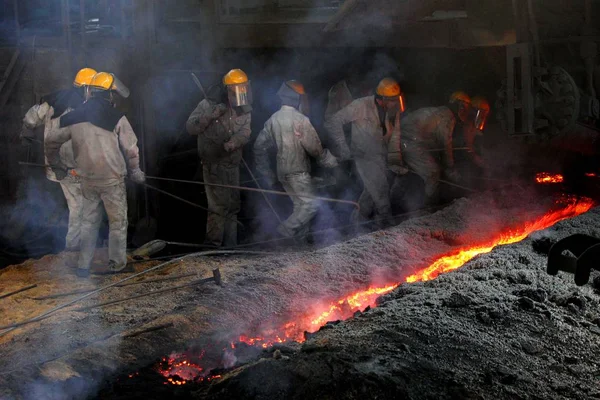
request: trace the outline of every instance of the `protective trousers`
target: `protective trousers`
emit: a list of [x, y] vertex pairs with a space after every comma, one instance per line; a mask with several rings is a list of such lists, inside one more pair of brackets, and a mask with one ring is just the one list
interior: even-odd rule
[[[390, 194], [389, 194], [392, 211], [395, 214], [405, 213], [416, 210], [422, 207], [424, 202], [424, 184], [422, 180], [418, 175], [409, 172], [403, 175], [397, 175], [391, 171], [387, 171], [387, 177], [390, 188]], [[360, 205], [361, 209], [361, 216], [372, 216], [375, 212], [375, 205], [371, 198], [364, 199]]]
[[[220, 246], [228, 247], [237, 245], [237, 215], [240, 210], [240, 194], [239, 190], [226, 188], [206, 186], [206, 191], [208, 207], [211, 212], [208, 213], [206, 230], [205, 243]], [[210, 183], [226, 185], [239, 186], [239, 168], [237, 164], [203, 163], [203, 178], [206, 183]]]
[[109, 260], [115, 262], [117, 266], [125, 265], [126, 261], [127, 229], [128, 225], [127, 214], [127, 204], [126, 191], [124, 182], [109, 186], [96, 186], [84, 181], [82, 185], [83, 205], [83, 217], [81, 229], [81, 248], [79, 260], [79, 267], [83, 269], [89, 269], [95, 250], [100, 225], [102, 221], [102, 209], [104, 208], [107, 214], [109, 223]]
[[429, 199], [433, 198], [437, 191], [441, 172], [440, 167], [438, 163], [431, 152], [427, 150], [425, 146], [415, 141], [405, 140], [402, 153], [404, 161], [411, 171], [415, 173], [421, 177], [425, 183], [425, 194]]
[[83, 201], [81, 185], [79, 182], [65, 182], [67, 179], [60, 182], [61, 187], [67, 202], [69, 212], [68, 227], [66, 238], [65, 250], [70, 251], [75, 251], [79, 250], [82, 219], [83, 213]]
[[389, 185], [387, 175], [387, 167], [384, 159], [365, 159], [357, 158], [355, 161], [356, 168], [363, 183], [363, 191], [360, 196], [358, 202], [361, 209], [359, 213], [355, 211], [351, 219], [355, 222], [359, 222], [359, 216], [366, 220], [371, 218], [373, 207], [378, 220], [379, 219], [385, 220], [391, 218], [391, 208], [389, 196]]
[[[278, 233], [286, 237], [301, 235], [306, 235], [310, 228], [310, 223], [317, 213], [318, 208], [315, 200], [307, 198], [295, 196], [290, 196], [293, 203], [293, 212], [277, 229]], [[314, 190], [311, 177], [309, 173], [297, 173], [286, 175], [285, 180], [281, 182], [286, 192], [292, 194], [305, 194], [315, 196]]]

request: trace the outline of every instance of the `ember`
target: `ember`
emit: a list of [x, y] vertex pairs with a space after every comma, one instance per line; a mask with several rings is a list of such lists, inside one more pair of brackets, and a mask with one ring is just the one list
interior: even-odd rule
[[537, 173], [535, 178], [537, 183], [545, 184], [556, 183], [561, 183], [565, 180], [564, 179], [563, 175], [559, 174], [551, 174], [547, 172], [539, 172], [541, 173]]
[[[270, 347], [277, 343], [283, 343], [289, 341], [305, 342], [305, 332], [314, 332], [329, 321], [342, 320], [352, 317], [355, 312], [363, 310], [368, 306], [375, 306], [375, 302], [378, 297], [395, 289], [401, 283], [394, 283], [383, 287], [372, 287], [349, 295], [337, 301], [325, 306], [315, 306], [312, 310], [277, 329], [270, 329], [263, 331], [260, 335], [240, 336], [237, 343], [232, 342], [226, 352], [237, 349], [240, 342], [250, 346]], [[512, 228], [500, 233], [496, 238], [486, 243], [462, 249], [441, 257], [436, 260], [428, 267], [417, 273], [406, 278], [406, 282], [410, 283], [431, 280], [442, 274], [459, 268], [478, 255], [491, 252], [495, 247], [519, 242], [535, 231], [546, 229], [560, 221], [577, 216], [588, 211], [594, 206], [594, 202], [588, 198], [579, 199], [570, 197], [566, 197], [557, 202], [559, 208], [548, 212], [539, 218], [525, 223], [521, 226]], [[172, 357], [162, 363], [163, 367], [159, 367], [159, 372], [168, 379], [168, 383], [179, 385], [184, 381], [200, 381], [216, 379], [221, 375], [212, 376], [200, 366], [184, 361], [176, 362], [177, 357]]]

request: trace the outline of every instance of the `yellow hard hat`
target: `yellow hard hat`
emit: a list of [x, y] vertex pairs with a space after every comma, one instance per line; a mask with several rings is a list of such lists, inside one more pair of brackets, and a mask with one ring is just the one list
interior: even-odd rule
[[490, 109], [490, 105], [488, 101], [484, 98], [480, 96], [478, 96], [473, 98], [471, 102], [471, 106], [476, 109], [481, 110], [489, 111]]
[[376, 90], [376, 94], [383, 97], [397, 97], [401, 95], [401, 91], [400, 86], [397, 81], [391, 78], [383, 78], [379, 83]]
[[129, 90], [114, 74], [105, 72], [100, 72], [95, 75], [90, 84], [91, 87], [95, 89], [106, 90], [104, 91], [110, 90], [114, 91], [124, 98], [128, 98], [130, 94]]
[[450, 96], [449, 103], [454, 103], [458, 101], [461, 101], [467, 104], [471, 104], [471, 99], [469, 95], [462, 91], [456, 91]]
[[248, 82], [248, 78], [245, 72], [240, 69], [234, 69], [230, 71], [223, 77], [223, 84], [227, 85], [231, 85], [247, 83]]
[[80, 87], [86, 85], [90, 85], [91, 82], [93, 78], [97, 73], [97, 71], [93, 69], [89, 68], [84, 68], [80, 70], [79, 70], [73, 82], [73, 86]]
[[303, 84], [298, 81], [294, 80], [289, 80], [291, 81], [287, 81], [286, 84], [288, 86], [292, 89], [298, 94], [301, 95], [305, 95], [306, 93]]
[[98, 89], [107, 90], [111, 90], [113, 85], [114, 80], [114, 76], [112, 74], [105, 72], [100, 72], [94, 75], [91, 81], [90, 86]]

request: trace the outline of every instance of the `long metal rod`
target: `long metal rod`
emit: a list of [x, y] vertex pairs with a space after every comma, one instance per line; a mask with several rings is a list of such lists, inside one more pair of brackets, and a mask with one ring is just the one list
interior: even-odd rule
[[146, 183], [141, 183], [135, 182], [149, 189], [154, 190], [158, 192], [173, 198], [190, 205], [201, 209], [206, 211], [206, 212], [214, 214], [231, 221], [234, 221], [243, 228], [246, 228], [243, 224], [235, 219], [226, 216], [219, 213], [213, 211], [208, 208], [202, 206], [172, 194], [161, 189], [155, 187]]
[[178, 289], [185, 288], [206, 283], [216, 280], [212, 277], [193, 281], [186, 284], [179, 285], [153, 291], [151, 291], [128, 297], [120, 299], [105, 302], [83, 307], [78, 308], [72, 311], [79, 312], [116, 304], [152, 295], [173, 291]]
[[226, 255], [272, 255], [276, 253], [256, 251], [232, 250], [213, 250], [188, 254], [173, 260], [170, 260], [135, 274], [97, 289], [91, 292], [53, 308], [37, 316], [21, 322], [0, 326], [0, 337], [20, 327], [43, 320], [57, 312], [67, 307], [79, 302], [96, 294], [135, 278], [156, 270], [175, 262], [181, 261], [189, 257], [195, 256]]
[[11, 296], [37, 287], [37, 284], [34, 284], [27, 286], [17, 290], [1, 295], [0, 294], [0, 299], [3, 299]]
[[348, 204], [354, 206], [357, 210], [361, 210], [358, 203], [353, 201], [337, 199], [294, 193], [290, 193], [272, 190], [253, 188], [240, 186], [217, 184], [210, 183], [176, 179], [148, 176], [146, 176], [147, 179], [151, 179], [168, 181], [184, 183], [218, 187], [242, 190], [247, 191], [267, 193], [283, 196], [301, 197], [321, 201], [339, 203]]
[[[153, 279], [134, 282], [124, 283], [115, 287], [124, 287], [144, 284], [149, 283], [155, 283], [174, 280], [186, 277], [196, 276], [196, 273], [186, 273], [188, 274], [183, 274], [171, 276], [170, 277]], [[31, 298], [37, 301], [53, 299], [70, 296], [71, 295], [88, 293], [93, 291], [96, 289], [81, 289], [73, 291], [53, 294], [45, 296], [37, 297]], [[151, 260], [142, 260], [145, 261], [153, 261]]]
[[[268, 198], [267, 194], [263, 192], [262, 195], [265, 201], [281, 225], [283, 221]], [[262, 189], [262, 188], [249, 166], [243, 157], [242, 156], [242, 161], [244, 165], [251, 177], [258, 189]]]
[[[158, 192], [176, 199], [180, 201], [190, 205], [201, 209], [219, 216], [226, 219], [233, 221], [235, 219], [220, 214], [200, 205], [187, 200], [178, 196], [172, 194], [161, 189], [155, 187], [146, 183], [137, 183], [152, 190], [158, 191]], [[34, 163], [26, 162], [19, 162], [20, 165], [29, 166], [48, 168], [57, 168], [51, 166], [47, 164]], [[243, 224], [236, 220], [235, 222], [243, 228], [245, 228]]]

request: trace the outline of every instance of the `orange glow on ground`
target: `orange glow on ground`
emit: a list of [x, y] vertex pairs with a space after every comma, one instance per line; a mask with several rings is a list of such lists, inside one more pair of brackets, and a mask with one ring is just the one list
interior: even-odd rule
[[[350, 318], [358, 311], [362, 311], [368, 306], [374, 307], [377, 297], [392, 291], [401, 283], [392, 283], [381, 287], [370, 287], [365, 290], [357, 291], [327, 305], [318, 305], [304, 315], [296, 316], [293, 320], [282, 325], [278, 328], [265, 330], [259, 335], [240, 335], [237, 343], [233, 342], [228, 346], [232, 349], [238, 348], [240, 342], [249, 346], [270, 347], [277, 343], [283, 343], [288, 341], [305, 342], [305, 332], [315, 332], [329, 321], [344, 320]], [[577, 216], [588, 211], [594, 206], [594, 202], [587, 198], [580, 199], [566, 198], [561, 201], [557, 209], [548, 212], [542, 216], [500, 233], [497, 237], [484, 244], [479, 244], [454, 251], [437, 259], [429, 266], [405, 279], [407, 283], [432, 280], [441, 274], [458, 269], [478, 255], [491, 252], [495, 247], [519, 242], [535, 231], [546, 229], [560, 221]], [[192, 377], [196, 371], [196, 376], [204, 376], [202, 367], [190, 363], [186, 361], [178, 362], [172, 358], [163, 360], [167, 367], [159, 371], [167, 378], [167, 382], [176, 385], [182, 385], [181, 380], [171, 378], [176, 375], [184, 380], [199, 380]], [[213, 375], [200, 380], [217, 379]]]
[[541, 173], [537, 173], [535, 179], [537, 183], [545, 184], [554, 183], [561, 183], [565, 180], [564, 179], [563, 175], [559, 174], [553, 174], [546, 172], [539, 172]]
[[545, 229], [565, 219], [571, 218], [586, 212], [594, 205], [592, 199], [584, 199], [577, 202], [573, 201], [567, 204], [564, 208], [549, 212], [540, 218], [504, 232], [499, 235], [493, 240], [485, 244], [459, 250], [438, 259], [428, 267], [421, 271], [407, 278], [406, 282], [411, 283], [419, 281], [427, 281], [433, 279], [439, 275], [457, 269], [478, 255], [488, 253], [497, 246], [510, 244], [518, 242], [524, 239], [533, 232]]

